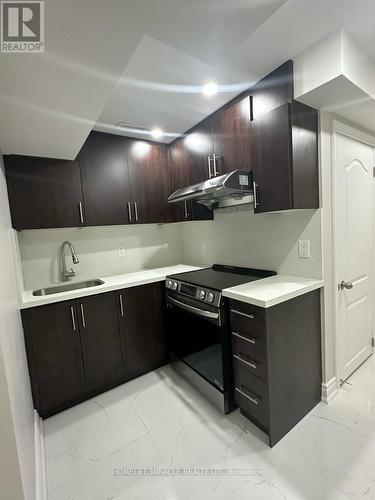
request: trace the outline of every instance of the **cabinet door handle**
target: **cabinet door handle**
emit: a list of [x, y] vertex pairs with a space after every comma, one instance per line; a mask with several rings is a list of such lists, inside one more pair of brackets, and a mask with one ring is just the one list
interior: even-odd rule
[[213, 157], [213, 176], [215, 177], [219, 175], [220, 175], [220, 173], [217, 168], [216, 160], [221, 160], [222, 158], [223, 157], [216, 155], [214, 152]]
[[211, 163], [212, 159], [209, 155], [207, 158], [208, 162], [208, 177], [209, 179], [213, 177], [213, 175], [211, 169]]
[[250, 314], [244, 313], [235, 309], [231, 309], [231, 311], [232, 313], [240, 315], [246, 317], [250, 319], [254, 319], [256, 317], [252, 314]]
[[82, 324], [85, 329], [86, 325], [85, 317], [83, 304], [81, 302], [80, 307], [82, 322]]
[[132, 202], [127, 202], [128, 214], [128, 216], [129, 222], [133, 222], [132, 218], [131, 203]]
[[185, 219], [188, 219], [189, 215], [187, 206], [187, 202], [185, 199], [184, 206], [184, 211]]
[[240, 389], [236, 387], [235, 390], [243, 396], [252, 402], [253, 404], [258, 405], [259, 402], [257, 398], [248, 395]]
[[259, 206], [258, 195], [257, 191], [259, 187], [257, 183], [254, 180], [253, 185], [253, 194], [254, 204], [254, 208], [257, 208]]
[[233, 357], [237, 359], [239, 361], [249, 366], [254, 369], [258, 368], [256, 363], [245, 360], [240, 356], [236, 354], [234, 354]]
[[138, 213], [137, 202], [134, 202], [135, 218], [136, 222], [139, 222]]
[[256, 340], [253, 338], [248, 338], [241, 335], [237, 332], [232, 332], [232, 335], [235, 336], [240, 339], [248, 342], [252, 344], [256, 344]]
[[70, 306], [71, 316], [73, 330], [76, 331], [76, 323], [75, 318], [74, 307], [72, 306]]
[[124, 310], [123, 301], [122, 294], [119, 295], [120, 312], [120, 313], [123, 318], [124, 314]]
[[83, 206], [82, 202], [79, 202], [79, 206], [80, 222], [82, 224], [84, 224], [84, 217], [83, 210]]

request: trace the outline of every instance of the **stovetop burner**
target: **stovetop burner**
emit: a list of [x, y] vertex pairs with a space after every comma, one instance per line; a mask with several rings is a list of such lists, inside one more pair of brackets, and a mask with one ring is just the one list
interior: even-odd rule
[[169, 278], [178, 280], [199, 286], [221, 291], [226, 288], [250, 282], [277, 274], [276, 272], [249, 268], [215, 264], [210, 268], [209, 268], [172, 275]]

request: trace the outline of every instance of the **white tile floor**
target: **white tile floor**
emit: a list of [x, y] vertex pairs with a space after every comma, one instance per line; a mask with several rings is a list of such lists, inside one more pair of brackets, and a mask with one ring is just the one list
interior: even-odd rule
[[[316, 500], [354, 498], [375, 499], [375, 358], [371, 358], [351, 378], [352, 387], [350, 391], [344, 390], [328, 405], [321, 403], [281, 441], [272, 449], [268, 448], [265, 435], [236, 411], [228, 416], [223, 416], [168, 366], [153, 372], [44, 421], [48, 490], [48, 500], [101, 500], [128, 499], [135, 500], [268, 499], [303, 499]], [[182, 475], [165, 477], [158, 475], [128, 476], [129, 468], [176, 467], [240, 470], [242, 475], [232, 476], [217, 473], [206, 477]]]

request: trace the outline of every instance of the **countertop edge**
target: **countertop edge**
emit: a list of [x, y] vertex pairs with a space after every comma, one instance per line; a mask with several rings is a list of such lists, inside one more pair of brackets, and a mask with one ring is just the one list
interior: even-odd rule
[[324, 280], [316, 280], [316, 281], [301, 287], [295, 290], [283, 293], [268, 300], [264, 300], [256, 298], [256, 290], [253, 297], [249, 296], [240, 291], [232, 290], [228, 288], [223, 290], [223, 297], [230, 298], [236, 300], [256, 306], [264, 308], [268, 308], [279, 304], [324, 287]]
[[[21, 293], [22, 300], [19, 305], [20, 310], [67, 301], [114, 291], [164, 281], [169, 274], [174, 274], [186, 272], [186, 271], [202, 269], [202, 266], [194, 266], [186, 264], [179, 264], [175, 266], [164, 266], [160, 268], [139, 271], [139, 273], [150, 273], [150, 276], [138, 277], [134, 276], [134, 281], [129, 281], [114, 283], [110, 281], [118, 278], [123, 275], [100, 277], [106, 283], [103, 285], [59, 293], [54, 295], [36, 296], [32, 296], [32, 290], [26, 290]], [[173, 267], [178, 267], [184, 265], [187, 269], [173, 270]], [[134, 274], [135, 276], [138, 272], [124, 274], [129, 280], [129, 275]], [[167, 272], [163, 272], [164, 268]]]

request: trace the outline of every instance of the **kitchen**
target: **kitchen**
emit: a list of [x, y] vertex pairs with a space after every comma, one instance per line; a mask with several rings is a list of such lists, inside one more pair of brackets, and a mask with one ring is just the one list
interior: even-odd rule
[[[371, 281], [370, 244], [359, 257], [357, 248], [348, 246], [347, 261], [354, 256], [359, 264], [345, 267], [360, 278], [337, 275], [337, 239], [343, 235], [338, 216], [342, 206], [348, 206], [355, 222], [348, 242], [372, 233], [373, 217], [362, 217], [372, 200], [367, 162], [373, 162], [373, 122], [352, 96], [368, 94], [366, 106], [372, 106], [370, 76], [375, 74], [375, 63], [344, 30], [330, 29], [327, 34], [271, 62], [253, 78], [224, 90], [212, 77], [192, 92], [167, 88], [167, 92], [137, 79], [154, 50], [173, 50], [145, 36], [117, 83], [102, 79], [111, 89], [98, 88], [105, 99], [90, 121], [56, 113], [51, 121], [41, 108], [26, 105], [26, 112], [50, 127], [43, 142], [34, 128], [16, 139], [3, 131], [2, 226], [7, 289], [3, 291], [4, 324], [2, 350], [9, 410], [9, 439], [18, 463], [9, 479], [11, 498], [195, 498], [209, 494], [214, 498], [227, 498], [231, 491], [270, 498], [282, 493], [287, 498], [340, 498], [344, 471], [332, 483], [325, 479], [321, 459], [329, 444], [315, 445], [320, 435], [329, 435], [335, 451], [359, 420], [367, 440], [373, 429], [367, 413], [352, 414], [356, 398], [371, 397], [372, 331], [369, 309]], [[329, 161], [340, 161], [335, 134], [359, 138], [358, 161], [363, 163], [363, 177], [353, 177], [355, 189], [364, 194], [359, 203], [334, 205], [342, 189], [328, 167]], [[260, 12], [257, 23], [266, 30], [266, 20], [281, 14], [289, 2], [277, 2], [278, 10]], [[176, 107], [174, 115], [149, 98], [169, 99]], [[371, 460], [372, 445], [366, 441], [362, 461], [365, 472]], [[352, 486], [364, 492], [369, 482], [364, 477]], [[333, 319], [336, 313], [345, 334], [343, 341]], [[332, 76], [332, 61], [344, 61]], [[8, 66], [13, 71], [14, 55], [6, 54]], [[358, 146], [339, 146], [351, 155]], [[196, 110], [182, 121], [182, 109]], [[282, 471], [297, 466], [302, 463], [299, 473]], [[362, 449], [357, 441], [351, 445], [358, 455]], [[16, 115], [14, 100], [5, 102]], [[347, 426], [344, 435], [331, 428]], [[302, 457], [307, 449], [312, 453], [308, 461]], [[175, 52], [168, 59], [172, 69]], [[130, 105], [137, 96], [138, 108]], [[70, 118], [72, 129], [65, 135]]]

